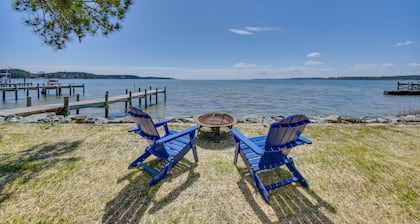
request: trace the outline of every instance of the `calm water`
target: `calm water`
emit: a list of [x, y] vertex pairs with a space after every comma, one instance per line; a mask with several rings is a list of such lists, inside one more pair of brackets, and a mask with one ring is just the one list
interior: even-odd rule
[[[396, 89], [396, 81], [366, 81], [358, 80], [354, 81], [342, 80], [232, 80], [214, 81], [192, 80], [75, 80], [64, 79], [60, 82], [64, 84], [75, 83], [85, 83], [85, 94], [81, 96], [81, 100], [105, 97], [105, 91], [109, 91], [111, 96], [125, 94], [125, 90], [135, 91], [149, 87], [161, 89], [166, 86], [167, 90], [167, 102], [163, 104], [163, 94], [159, 95], [159, 104], [148, 107], [147, 112], [156, 118], [172, 118], [193, 116], [203, 113], [214, 111], [226, 112], [238, 117], [254, 114], [262, 116], [285, 115], [296, 113], [302, 113], [310, 116], [331, 115], [336, 114], [357, 117], [365, 116], [374, 117], [398, 114], [409, 110], [420, 109], [420, 96], [384, 96], [382, 91]], [[15, 101], [13, 92], [7, 92], [7, 102], [1, 102], [0, 109], [26, 106], [26, 93], [20, 90], [19, 95], [20, 99]], [[36, 91], [29, 91], [32, 98], [32, 105], [36, 105], [63, 102], [62, 97], [55, 97], [55, 91], [51, 91], [49, 96], [37, 99]], [[111, 104], [110, 117], [124, 116], [124, 103]], [[97, 109], [82, 109], [81, 114], [92, 116], [104, 117], [103, 109]], [[26, 82], [39, 83], [46, 83], [46, 79], [33, 79]], [[76, 93], [82, 94], [82, 89], [76, 89]], [[68, 95], [68, 90], [63, 90], [63, 95]], [[73, 95], [69, 101], [76, 101]], [[138, 100], [134, 100], [134, 105], [138, 105]], [[17, 83], [24, 80], [12, 80]]]

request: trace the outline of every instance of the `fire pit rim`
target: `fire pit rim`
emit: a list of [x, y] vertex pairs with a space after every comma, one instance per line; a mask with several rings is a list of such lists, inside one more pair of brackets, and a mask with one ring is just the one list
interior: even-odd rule
[[[209, 113], [204, 113], [197, 116], [194, 119], [198, 125], [205, 127], [230, 127], [234, 125], [237, 121], [237, 119], [233, 116], [227, 113], [221, 112], [207, 112]], [[207, 122], [202, 121], [203, 118], [210, 117], [209, 119], [212, 119], [212, 117], [218, 117], [223, 116], [222, 120], [222, 122], [224, 118], [229, 123], [214, 124], [216, 123], [211, 124], [210, 122], [206, 123]]]

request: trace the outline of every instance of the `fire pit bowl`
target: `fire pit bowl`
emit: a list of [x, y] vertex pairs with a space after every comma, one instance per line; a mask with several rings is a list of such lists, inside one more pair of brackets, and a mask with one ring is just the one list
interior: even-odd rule
[[198, 125], [205, 127], [215, 128], [226, 127], [232, 128], [233, 125], [237, 122], [236, 118], [229, 114], [220, 112], [210, 112], [212, 113], [208, 113], [202, 114], [196, 117], [195, 120]]

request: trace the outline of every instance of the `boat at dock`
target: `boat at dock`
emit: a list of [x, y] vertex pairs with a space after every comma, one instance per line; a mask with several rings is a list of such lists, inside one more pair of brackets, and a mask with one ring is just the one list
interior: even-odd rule
[[11, 83], [11, 75], [8, 68], [7, 70], [6, 68], [5, 72], [1, 72], [0, 75], [0, 85], [7, 85]]
[[47, 84], [47, 86], [59, 86], [60, 84], [59, 80], [57, 79], [48, 79]]

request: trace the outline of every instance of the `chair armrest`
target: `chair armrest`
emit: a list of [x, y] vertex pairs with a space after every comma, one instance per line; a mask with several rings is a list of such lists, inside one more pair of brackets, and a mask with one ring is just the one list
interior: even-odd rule
[[168, 127], [167, 123], [171, 121], [170, 119], [166, 119], [166, 120], [159, 121], [154, 123], [155, 128], [157, 128], [161, 126], [164, 126], [165, 133], [165, 137], [166, 136], [170, 135], [170, 131]]
[[194, 126], [194, 127], [189, 128], [182, 131], [178, 132], [177, 133], [166, 136], [156, 141], [156, 144], [163, 143], [167, 142], [180, 137], [184, 135], [189, 134], [192, 132], [194, 132], [201, 127], [197, 126]]
[[256, 153], [261, 155], [264, 154], [264, 150], [259, 147], [254, 143], [247, 138], [247, 137], [243, 135], [243, 133], [238, 130], [234, 128], [232, 128], [231, 131], [235, 138], [242, 142], [250, 148], [250, 149]]
[[311, 140], [306, 138], [302, 136], [299, 136], [298, 140], [303, 142], [307, 144], [312, 144], [312, 141]]
[[162, 126], [162, 125], [166, 125], [167, 123], [171, 121], [171, 119], [165, 119], [167, 120], [163, 120], [155, 122], [154, 121], [154, 125], [156, 128]]

